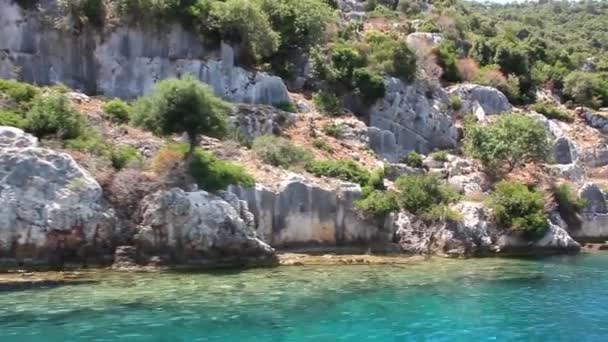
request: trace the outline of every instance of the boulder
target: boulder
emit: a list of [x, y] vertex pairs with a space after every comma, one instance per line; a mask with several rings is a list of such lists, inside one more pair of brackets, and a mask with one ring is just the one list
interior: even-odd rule
[[273, 190], [259, 184], [252, 188], [247, 188], [239, 186], [231, 186], [228, 191], [234, 193], [238, 198], [247, 202], [249, 208], [255, 217], [255, 228], [261, 239], [276, 248], [286, 248], [304, 246], [370, 245], [388, 243], [392, 242], [392, 231], [384, 228], [384, 224], [373, 219], [366, 219], [359, 214], [354, 205], [355, 201], [361, 197], [361, 187], [355, 183], [341, 182], [335, 186], [329, 186], [318, 184], [299, 175], [290, 175]]
[[552, 161], [557, 164], [570, 164], [576, 162], [578, 154], [576, 146], [574, 142], [569, 138], [563, 136], [556, 139], [552, 147]]
[[586, 121], [588, 125], [599, 130], [600, 131], [605, 134], [608, 134], [608, 117], [605, 116], [599, 113], [597, 113], [589, 109], [585, 108], [577, 108], [576, 111], [578, 112], [582, 112], [582, 116]]
[[608, 145], [601, 145], [591, 149], [586, 149], [582, 150], [580, 154], [579, 161], [584, 165], [590, 167], [600, 167], [608, 165]]
[[0, 153], [0, 262], [10, 264], [61, 264], [65, 262], [84, 262], [87, 256], [101, 262], [111, 259], [114, 245], [120, 237], [120, 226], [115, 217], [113, 212], [104, 202], [100, 185], [67, 154], [37, 147], [35, 138], [17, 129], [0, 127], [1, 144]]
[[581, 188], [578, 193], [579, 197], [587, 201], [587, 204], [584, 210], [585, 213], [597, 214], [595, 213], [604, 214], [608, 213], [608, 209], [606, 203], [606, 199], [602, 191], [599, 186], [594, 183], [585, 183]]
[[110, 97], [131, 98], [150, 93], [156, 82], [163, 79], [191, 75], [212, 86], [217, 95], [234, 102], [266, 104], [274, 104], [289, 101], [287, 89], [282, 79], [262, 72], [250, 71], [234, 65], [238, 57], [232, 47], [226, 44], [209, 49], [210, 42], [203, 41], [198, 35], [177, 24], [168, 24], [162, 27], [151, 25], [116, 26], [111, 29], [99, 29], [92, 25], [87, 25], [76, 35], [68, 29], [59, 29], [48, 23], [52, 18], [53, 11], [45, 8], [57, 2], [42, 2], [43, 11], [24, 11], [13, 1], [1, 1], [0, 6], [0, 22], [3, 28], [0, 34], [0, 78], [14, 78], [15, 70], [19, 70], [19, 80], [44, 85], [62, 83], [86, 93], [100, 93]]
[[448, 179], [448, 184], [452, 186], [455, 190], [466, 195], [486, 192], [490, 187], [491, 182], [486, 174], [482, 172], [474, 172], [464, 175], [460, 175], [450, 176]]
[[474, 84], [466, 83], [452, 86], [447, 89], [449, 95], [461, 97], [462, 103], [462, 109], [459, 111], [465, 113], [474, 111], [472, 109], [476, 108], [476, 102], [480, 105], [486, 115], [498, 114], [511, 111], [512, 107], [507, 98], [504, 94], [495, 88]]
[[585, 180], [585, 170], [577, 163], [573, 163], [569, 164], [562, 164], [546, 165], [547, 174], [551, 176], [556, 177], [562, 178], [575, 183], [579, 183]]
[[425, 32], [412, 32], [406, 37], [406, 41], [408, 45], [413, 46], [418, 46], [422, 44], [429, 46], [435, 46], [440, 44], [443, 38], [441, 34], [437, 33]]
[[580, 244], [571, 237], [566, 230], [548, 221], [549, 227], [544, 235], [540, 239], [534, 240], [528, 239], [516, 234], [504, 234], [497, 240], [496, 244], [499, 250], [499, 253], [511, 255], [524, 254], [529, 254], [565, 252], [578, 252], [581, 248]]
[[409, 84], [395, 78], [385, 78], [386, 96], [369, 109], [369, 125], [375, 129], [369, 129], [370, 141], [370, 146], [375, 152], [391, 161], [396, 161], [412, 150], [425, 154], [435, 149], [444, 149], [454, 147], [458, 138], [458, 133], [448, 108], [449, 98], [447, 94], [443, 89], [433, 86], [428, 81], [419, 80]]
[[424, 169], [411, 167], [405, 164], [399, 163], [394, 163], [384, 162], [384, 168], [385, 178], [391, 181], [395, 181], [398, 178], [403, 175], [420, 175], [424, 173]]
[[176, 188], [157, 192], [143, 198], [139, 211], [138, 223], [134, 240], [140, 252], [146, 256], [168, 255], [173, 262], [200, 265], [245, 265], [272, 264], [276, 261], [274, 251], [271, 247], [257, 238], [255, 233], [239, 213], [236, 208], [222, 198], [204, 191], [186, 192]]
[[241, 135], [247, 139], [251, 140], [264, 135], [280, 135], [283, 130], [294, 124], [297, 119], [297, 114], [284, 111], [268, 105], [257, 105], [239, 104], [231, 114], [229, 120], [232, 126], [236, 128]]
[[413, 254], [431, 254], [430, 248], [432, 239], [434, 233], [425, 223], [406, 212], [403, 211], [395, 214], [393, 224], [395, 232], [395, 241], [401, 248], [403, 252]]

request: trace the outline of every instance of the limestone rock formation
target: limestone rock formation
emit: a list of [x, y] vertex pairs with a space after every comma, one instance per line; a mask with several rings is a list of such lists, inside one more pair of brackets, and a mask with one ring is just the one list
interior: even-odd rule
[[537, 240], [533, 241], [530, 240], [517, 235], [507, 234], [503, 235], [497, 240], [496, 245], [498, 246], [500, 253], [511, 254], [527, 254], [544, 253], [567, 252], [578, 252], [581, 247], [579, 243], [574, 240], [566, 230], [552, 223], [549, 223], [549, 227], [544, 236]]
[[255, 188], [245, 188], [238, 186], [229, 187], [229, 191], [235, 194], [242, 200], [246, 201], [250, 210], [254, 213], [256, 230], [261, 239], [275, 247], [320, 246], [334, 246], [343, 244], [356, 245], [363, 245], [388, 243], [392, 241], [392, 231], [383, 228], [382, 222], [376, 222], [361, 217], [355, 210], [354, 203], [361, 195], [361, 188], [357, 184], [342, 182], [337, 188], [325, 187], [308, 180], [298, 175], [292, 175], [278, 185], [276, 191], [258, 184]]
[[134, 240], [140, 252], [146, 256], [168, 256], [173, 262], [202, 265], [235, 264], [271, 264], [275, 262], [274, 250], [268, 245], [257, 238], [255, 233], [241, 215], [240, 211], [222, 198], [204, 191], [186, 192], [175, 188], [154, 193], [145, 197], [141, 203], [138, 223]]
[[[162, 79], [190, 74], [211, 85], [219, 96], [234, 102], [269, 104], [281, 103], [289, 100], [287, 89], [281, 79], [261, 72], [248, 71], [235, 65], [235, 51], [224, 43], [220, 49], [209, 50], [199, 37], [176, 24], [161, 28], [150, 26], [117, 27], [100, 29], [89, 27], [76, 34], [67, 29], [58, 29], [44, 19], [42, 14], [23, 10], [13, 1], [1, 0], [0, 8], [0, 77], [17, 79], [36, 84], [53, 84], [59, 82], [87, 93], [101, 93], [111, 97], [131, 98], [151, 92], [155, 83]], [[43, 6], [52, 6], [52, 2], [44, 2]]]
[[457, 96], [461, 98], [462, 102], [462, 107], [459, 112], [467, 113], [475, 111], [477, 104], [481, 107], [486, 115], [498, 114], [511, 111], [512, 107], [507, 98], [503, 93], [496, 89], [491, 87], [467, 83], [469, 84], [459, 84], [448, 88], [447, 91], [450, 96]]
[[593, 183], [585, 183], [579, 191], [579, 197], [586, 200], [587, 204], [582, 213], [582, 222], [580, 227], [571, 230], [572, 236], [581, 241], [602, 242], [606, 241], [608, 238], [608, 208], [605, 195], [598, 185]]
[[421, 153], [427, 153], [436, 148], [452, 148], [456, 143], [459, 136], [448, 108], [449, 99], [446, 92], [440, 88], [435, 89], [427, 81], [416, 81], [408, 85], [397, 78], [385, 78], [386, 96], [377, 102], [369, 111], [369, 134], [370, 146], [374, 151], [390, 161], [397, 161], [410, 151], [415, 150]]
[[15, 128], [0, 127], [0, 258], [3, 263], [16, 263], [31, 264], [35, 263], [50, 264], [82, 261], [84, 257], [93, 257], [101, 259], [112, 254], [114, 242], [117, 238], [119, 227], [112, 211], [104, 204], [101, 186], [67, 154], [36, 147], [36, 139]]
[[280, 135], [282, 130], [294, 124], [297, 118], [297, 114], [288, 112], [266, 105], [247, 105], [241, 104], [236, 106], [235, 110], [229, 117], [232, 126], [236, 128], [241, 135], [251, 140], [264, 135]]

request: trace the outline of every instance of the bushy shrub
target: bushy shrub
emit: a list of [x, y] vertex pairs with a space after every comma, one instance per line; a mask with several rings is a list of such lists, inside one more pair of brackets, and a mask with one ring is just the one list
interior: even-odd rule
[[406, 43], [395, 36], [377, 31], [367, 31], [365, 37], [365, 42], [368, 46], [369, 52], [368, 51], [369, 66], [374, 69], [409, 82], [415, 78], [417, 62], [415, 53], [410, 49]]
[[433, 160], [441, 162], [447, 162], [448, 160], [448, 153], [445, 151], [436, 151], [431, 154], [431, 156], [433, 159]]
[[481, 161], [487, 169], [496, 171], [506, 167], [508, 171], [519, 165], [529, 162], [540, 162], [545, 161], [550, 147], [550, 140], [544, 125], [535, 119], [527, 116], [512, 114], [501, 115], [495, 122], [486, 125], [476, 124], [465, 129], [465, 150], [468, 155]]
[[26, 115], [28, 126], [27, 130], [38, 137], [54, 136], [63, 139], [72, 139], [77, 137], [83, 132], [85, 120], [83, 116], [72, 107], [68, 98], [64, 95], [51, 92], [36, 96], [32, 101], [32, 107]]
[[536, 191], [532, 191], [525, 185], [517, 182], [501, 181], [496, 185], [496, 189], [491, 195], [491, 205], [494, 211], [496, 221], [502, 228], [517, 232], [531, 238], [541, 236], [549, 226], [544, 211], [544, 202], [542, 194]]
[[377, 100], [385, 96], [385, 87], [383, 78], [379, 75], [371, 73], [369, 70], [362, 68], [355, 70], [353, 74], [353, 85], [357, 94], [361, 97], [364, 104], [371, 105]]
[[608, 83], [606, 74], [592, 73], [577, 71], [569, 74], [564, 81], [564, 92], [567, 96], [578, 104], [584, 105], [594, 108], [598, 108], [604, 105], [608, 105]]
[[479, 66], [475, 60], [471, 58], [464, 58], [466, 59], [461, 59], [457, 62], [456, 66], [458, 70], [458, 73], [463, 81], [472, 81], [476, 79], [480, 71]]
[[450, 105], [451, 109], [455, 111], [460, 111], [458, 110], [462, 109], [462, 101], [460, 97], [456, 95], [452, 95], [450, 98]]
[[22, 114], [16, 111], [8, 110], [0, 108], [0, 126], [10, 126], [25, 129], [28, 127], [28, 122]]
[[412, 151], [408, 153], [408, 154], [403, 160], [402, 162], [411, 167], [420, 168], [423, 166], [423, 160], [422, 156], [415, 151]]
[[317, 107], [319, 109], [323, 112], [332, 115], [338, 115], [343, 112], [341, 100], [334, 94], [326, 91], [319, 91], [313, 95], [313, 101]]
[[399, 207], [396, 193], [392, 191], [386, 191], [374, 190], [366, 196], [356, 201], [355, 206], [362, 212], [367, 215], [380, 218], [399, 210]]
[[274, 107], [281, 110], [288, 112], [295, 113], [297, 112], [297, 109], [293, 102], [289, 101], [285, 101], [285, 102], [274, 103], [273, 106]]
[[[443, 206], [444, 207], [457, 200], [459, 197], [455, 191], [433, 175], [423, 174], [425, 175], [406, 175], [399, 177], [395, 183], [398, 193], [398, 200], [399, 206], [416, 215], [422, 215], [423, 218], [431, 220], [438, 219], [444, 219], [450, 216], [448, 209], [438, 208]], [[438, 214], [445, 215], [438, 218]]]
[[344, 133], [344, 128], [342, 125], [331, 122], [323, 125], [322, 128], [323, 133], [329, 136], [331, 136], [337, 138], [341, 138]]
[[579, 215], [583, 209], [587, 206], [587, 202], [585, 199], [579, 198], [573, 188], [565, 183], [553, 187], [552, 190], [554, 198], [558, 206], [558, 210], [561, 216], [570, 227], [575, 227], [580, 225], [581, 219]]
[[0, 79], [0, 97], [5, 96], [19, 104], [30, 101], [39, 94], [38, 88], [28, 84], [11, 80]]
[[543, 115], [549, 119], [554, 119], [566, 122], [572, 122], [574, 119], [572, 115], [556, 106], [549, 103], [537, 103], [532, 106], [532, 110], [533, 110]]
[[89, 128], [85, 128], [82, 133], [77, 137], [70, 139], [66, 140], [64, 144], [66, 148], [77, 151], [86, 152], [98, 156], [110, 158], [112, 150], [112, 146], [105, 137], [98, 132], [93, 129]]
[[112, 165], [115, 169], [120, 170], [127, 167], [140, 166], [143, 162], [143, 157], [139, 151], [135, 148], [131, 146], [120, 146], [114, 147], [111, 151], [110, 158]]
[[313, 157], [311, 152], [303, 148], [294, 145], [288, 139], [268, 135], [254, 139], [252, 148], [259, 159], [265, 163], [286, 168], [311, 161]]
[[441, 44], [434, 49], [434, 53], [437, 59], [439, 65], [443, 71], [442, 75], [442, 79], [449, 82], [458, 82], [462, 79], [459, 73], [459, 70], [457, 66], [458, 58], [455, 46], [453, 41], [448, 40], [444, 40]]
[[103, 0], [63, 0], [59, 2], [73, 17], [75, 19], [83, 24], [90, 23], [98, 27], [103, 25], [106, 17], [106, 8]]
[[103, 105], [102, 109], [108, 118], [118, 123], [124, 123], [128, 122], [131, 116], [132, 110], [131, 106], [125, 102], [119, 99], [113, 99]]
[[330, 145], [324, 140], [320, 138], [315, 138], [312, 143], [314, 147], [320, 150], [325, 151], [329, 153], [333, 153], [335, 151], [334, 150], [331, 145]]
[[513, 103], [521, 103], [521, 94], [519, 86], [519, 79], [514, 75], [505, 76], [495, 65], [490, 65], [481, 69], [476, 78], [475, 83], [488, 86], [493, 87], [499, 90]]
[[309, 172], [317, 176], [322, 176], [335, 178], [356, 183], [363, 185], [368, 185], [371, 176], [370, 172], [358, 163], [352, 160], [315, 160], [307, 163], [305, 168]]

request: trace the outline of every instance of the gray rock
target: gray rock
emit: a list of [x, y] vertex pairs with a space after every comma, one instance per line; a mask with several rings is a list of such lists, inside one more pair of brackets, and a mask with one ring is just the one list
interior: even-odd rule
[[578, 252], [581, 248], [580, 244], [571, 237], [566, 230], [550, 222], [549, 227], [543, 237], [537, 240], [532, 240], [526, 239], [518, 235], [510, 234], [502, 235], [496, 242], [500, 253], [509, 254], [524, 254], [545, 253], [568, 252]]
[[434, 231], [428, 227], [424, 222], [405, 212], [400, 212], [396, 214], [394, 219], [395, 241], [402, 248], [403, 252], [413, 254], [430, 254], [431, 252], [430, 247]]
[[297, 119], [297, 114], [288, 112], [266, 105], [251, 105], [241, 104], [236, 106], [235, 110], [229, 117], [231, 124], [245, 137], [251, 140], [264, 135], [280, 135], [284, 129], [289, 127], [294, 124]]
[[585, 180], [585, 172], [583, 168], [577, 163], [573, 163], [571, 164], [564, 164], [546, 165], [546, 168], [548, 175], [561, 178], [568, 180], [572, 182], [579, 183]]
[[15, 147], [15, 148], [38, 147], [38, 139], [32, 135], [26, 133], [22, 130], [14, 127], [6, 126], [0, 126], [0, 148]]
[[586, 121], [588, 125], [599, 130], [604, 134], [608, 134], [608, 117], [595, 112], [586, 108], [577, 108], [577, 111], [582, 111], [582, 116]]
[[146, 256], [169, 255], [174, 262], [206, 265], [229, 264], [267, 264], [276, 262], [274, 250], [256, 237], [255, 233], [232, 205], [221, 198], [203, 191], [185, 192], [179, 188], [166, 191], [161, 191], [147, 196], [142, 200], [136, 234], [134, 239], [140, 251]]
[[592, 149], [582, 150], [579, 157], [579, 161], [584, 165], [590, 167], [600, 167], [608, 165], [608, 145], [602, 145]]
[[574, 163], [577, 159], [578, 154], [576, 146], [574, 142], [570, 139], [564, 136], [557, 138], [553, 144], [552, 151], [553, 162], [557, 164], [569, 164]]
[[461, 112], [471, 112], [478, 102], [486, 115], [498, 114], [511, 111], [512, 107], [507, 98], [503, 93], [496, 89], [491, 87], [467, 83], [469, 84], [461, 84], [449, 87], [447, 90], [450, 96], [459, 96], [462, 101], [462, 107]]
[[344, 244], [362, 245], [388, 243], [392, 242], [392, 232], [384, 228], [384, 224], [371, 219], [363, 218], [356, 210], [354, 203], [361, 195], [361, 188], [357, 184], [341, 182], [336, 188], [323, 187], [298, 175], [293, 175], [281, 183], [275, 191], [259, 185], [254, 188], [246, 188], [238, 186], [230, 186], [228, 191], [235, 194], [242, 200], [246, 201], [255, 218], [258, 236], [273, 247], [280, 248], [303, 246], [334, 246]]
[[384, 168], [385, 178], [391, 181], [395, 181], [398, 178], [403, 175], [420, 175], [424, 173], [424, 170], [420, 168], [414, 168], [402, 163], [394, 163], [384, 162]]
[[[119, 239], [120, 228], [113, 211], [106, 206], [102, 197], [102, 190], [99, 184], [67, 154], [37, 147], [2, 147], [0, 151], [0, 253], [1, 263], [48, 264], [60, 264], [64, 262], [83, 262], [87, 256], [101, 262], [106, 258], [110, 259], [115, 243]], [[35, 145], [35, 140], [16, 134], [15, 141], [26, 141]], [[3, 135], [3, 145], [18, 145], [7, 142], [7, 135]]]
[[397, 161], [410, 151], [414, 150], [425, 154], [437, 148], [442, 149], [454, 147], [458, 138], [458, 133], [449, 111], [449, 98], [443, 89], [439, 88], [435, 89], [427, 81], [417, 81], [407, 85], [397, 78], [385, 78], [386, 96], [377, 102], [369, 111], [369, 125], [377, 129], [369, 129], [370, 146], [375, 152], [392, 161]]
[[606, 204], [606, 199], [601, 189], [594, 183], [585, 183], [579, 191], [579, 197], [587, 201], [587, 205], [583, 212], [593, 214], [597, 213], [604, 214], [608, 213], [608, 208]]
[[425, 44], [429, 46], [434, 46], [440, 44], [443, 39], [442, 35], [438, 33], [422, 32], [415, 32], [410, 34], [406, 37], [406, 41], [408, 45], [416, 46], [418, 44]]
[[151, 25], [126, 27], [122, 26], [97, 29], [90, 24], [77, 34], [65, 29], [56, 29], [44, 19], [42, 14], [22, 10], [16, 3], [9, 1], [0, 1], [0, 24], [3, 28], [0, 32], [0, 78], [16, 78], [23, 81], [44, 85], [62, 82], [72, 88], [89, 93], [101, 93], [111, 97], [131, 98], [150, 93], [158, 80], [190, 74], [211, 85], [219, 96], [234, 102], [271, 104], [289, 101], [287, 89], [281, 79], [261, 72], [249, 71], [234, 65], [235, 53], [229, 45], [222, 44], [221, 49], [209, 50], [199, 36], [189, 32], [176, 24], [161, 28]]
[[491, 183], [488, 177], [485, 173], [481, 172], [474, 172], [464, 175], [460, 175], [450, 176], [448, 179], [448, 184], [452, 186], [455, 190], [466, 195], [471, 194], [475, 194], [482, 193], [486, 192], [489, 188]]

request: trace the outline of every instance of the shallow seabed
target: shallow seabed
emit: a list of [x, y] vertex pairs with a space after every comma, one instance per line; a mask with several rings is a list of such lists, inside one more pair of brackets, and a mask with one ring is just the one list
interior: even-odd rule
[[0, 293], [0, 341], [275, 341], [575, 341], [605, 341], [608, 337], [608, 254], [587, 254], [575, 256], [549, 257], [537, 259], [486, 259], [452, 260], [434, 259], [406, 265], [346, 266], [298, 266], [211, 273], [117, 273], [98, 271], [91, 274], [99, 283]]

